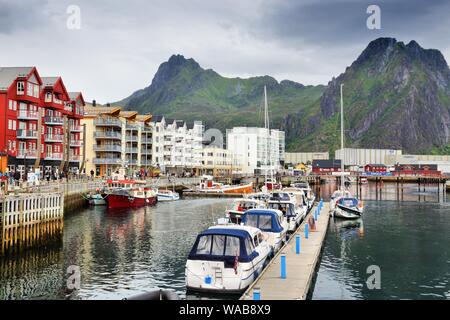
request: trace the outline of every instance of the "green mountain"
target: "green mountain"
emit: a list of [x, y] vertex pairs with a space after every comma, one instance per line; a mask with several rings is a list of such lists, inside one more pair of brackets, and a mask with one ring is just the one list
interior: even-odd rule
[[307, 86], [287, 80], [278, 82], [270, 76], [256, 77], [246, 79], [222, 77], [212, 70], [204, 70], [194, 59], [186, 59], [180, 55], [174, 55], [160, 66], [150, 86], [138, 91], [116, 104], [124, 105], [126, 109], [190, 121], [201, 120], [208, 126], [223, 130], [234, 126], [263, 126], [262, 102], [263, 86], [267, 86], [272, 127], [279, 127], [286, 131], [287, 149], [291, 151], [333, 151], [339, 147], [339, 85], [344, 82], [345, 130], [346, 146], [374, 148], [399, 148], [409, 153], [447, 153], [450, 143], [450, 71], [444, 58], [438, 50], [421, 48], [415, 41], [405, 44], [392, 38], [380, 38], [371, 42], [351, 66], [343, 73], [329, 82], [327, 86]]
[[280, 127], [284, 121], [285, 115], [307, 109], [320, 98], [326, 86], [307, 86], [291, 81], [285, 80], [280, 82], [269, 76], [254, 77], [246, 79], [222, 77], [212, 70], [204, 70], [194, 59], [186, 59], [180, 55], [174, 55], [160, 66], [150, 86], [134, 93], [129, 97], [114, 104], [117, 105], [124, 105], [125, 109], [154, 114], [188, 121], [201, 120], [209, 127], [217, 128], [223, 131], [234, 126], [264, 126], [262, 109], [263, 93], [263, 86], [267, 86], [270, 109], [271, 126]]
[[346, 146], [374, 148], [397, 148], [409, 153], [445, 153], [450, 140], [450, 70], [442, 54], [437, 50], [421, 48], [414, 40], [407, 45], [392, 38], [381, 38], [371, 42], [358, 58], [344, 73], [330, 81], [320, 100], [309, 109], [307, 114], [303, 111], [288, 117], [283, 126], [289, 137], [299, 136], [304, 139], [289, 139], [289, 148], [296, 150], [315, 150], [324, 148], [334, 150], [339, 147], [340, 131], [340, 84], [344, 83], [345, 132]]

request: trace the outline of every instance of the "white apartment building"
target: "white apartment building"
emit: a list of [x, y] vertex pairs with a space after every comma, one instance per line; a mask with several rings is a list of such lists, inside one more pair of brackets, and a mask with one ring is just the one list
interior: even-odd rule
[[188, 124], [180, 120], [167, 119], [162, 116], [154, 116], [152, 119], [153, 134], [152, 155], [152, 159], [155, 165], [159, 166], [163, 173], [179, 172], [186, 169], [190, 169], [198, 172], [201, 166], [202, 160], [202, 141], [204, 129], [202, 122], [196, 120], [193, 124]]
[[236, 127], [232, 129], [227, 129], [226, 138], [227, 149], [240, 159], [243, 174], [250, 174], [259, 173], [263, 174], [271, 169], [274, 173], [281, 168], [285, 160], [285, 135], [284, 131], [273, 129], [269, 132], [266, 128], [250, 127]]

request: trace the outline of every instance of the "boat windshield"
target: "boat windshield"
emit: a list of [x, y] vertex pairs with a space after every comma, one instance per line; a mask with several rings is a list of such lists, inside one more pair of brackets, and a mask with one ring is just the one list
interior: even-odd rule
[[271, 202], [273, 203], [269, 203], [269, 208], [272, 209], [280, 210], [283, 214], [285, 216], [294, 216], [296, 215], [295, 212], [294, 204], [290, 203], [283, 203]]
[[358, 205], [358, 200], [355, 198], [342, 198], [339, 200], [339, 204], [348, 207], [354, 207]]
[[198, 255], [226, 256], [238, 256], [240, 253], [240, 238], [234, 236], [216, 235], [205, 235], [200, 237], [195, 253]]

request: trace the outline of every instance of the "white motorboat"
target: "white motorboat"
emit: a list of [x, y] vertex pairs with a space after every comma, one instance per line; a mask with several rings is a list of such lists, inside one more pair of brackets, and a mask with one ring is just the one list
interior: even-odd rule
[[314, 205], [315, 199], [316, 199], [315, 195], [310, 186], [308, 182], [304, 181], [300, 181], [302, 182], [296, 182], [291, 184], [291, 187], [296, 188], [304, 192], [305, 195], [307, 199], [308, 210], [310, 210]]
[[296, 210], [300, 213], [302, 219], [306, 216], [310, 208], [309, 201], [305, 194], [305, 193], [302, 189], [298, 188], [290, 187], [286, 187], [288, 188], [283, 188], [282, 191], [287, 192], [288, 192], [295, 201], [296, 206]]
[[348, 198], [344, 197], [340, 197], [336, 203], [336, 206], [333, 212], [333, 216], [338, 218], [351, 219], [357, 219], [361, 218], [363, 211], [363, 205], [362, 201], [352, 197]]
[[283, 215], [286, 219], [289, 225], [288, 230], [290, 232], [294, 232], [300, 224], [302, 220], [306, 214], [306, 210], [302, 207], [297, 207], [296, 204], [295, 198], [292, 198], [289, 193], [275, 193], [276, 197], [271, 197], [268, 202], [268, 208], [277, 210], [281, 211]]
[[261, 208], [265, 208], [265, 202], [257, 199], [253, 199], [243, 198], [242, 199], [238, 199], [234, 200], [230, 207], [228, 209], [227, 207], [226, 216], [231, 223], [240, 224], [243, 215], [247, 210], [252, 209]]
[[173, 201], [179, 200], [180, 198], [178, 193], [174, 191], [170, 190], [158, 189], [157, 195], [158, 201], [164, 202]]
[[246, 211], [242, 219], [242, 222], [244, 225], [254, 227], [259, 229], [269, 236], [268, 242], [272, 249], [272, 253], [274, 254], [283, 246], [287, 239], [287, 233], [289, 226], [287, 220], [283, 215], [283, 214], [280, 210], [270, 209], [251, 209]]
[[234, 293], [241, 293], [256, 279], [263, 269], [269, 257], [271, 250], [267, 240], [268, 236], [256, 228], [248, 226], [232, 225], [213, 226], [199, 234], [189, 254], [185, 269], [186, 286], [188, 290], [194, 291], [198, 291]]

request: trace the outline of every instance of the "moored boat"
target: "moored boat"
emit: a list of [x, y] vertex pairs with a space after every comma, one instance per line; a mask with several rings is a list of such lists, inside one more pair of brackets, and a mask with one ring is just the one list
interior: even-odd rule
[[363, 205], [362, 201], [352, 197], [350, 198], [342, 197], [336, 202], [336, 206], [333, 212], [333, 216], [338, 218], [351, 219], [357, 219], [361, 217], [363, 212]]
[[139, 188], [123, 189], [117, 189], [109, 192], [106, 198], [108, 206], [108, 208], [117, 208], [136, 207], [140, 207], [149, 205], [153, 205], [157, 203], [157, 192], [153, 189], [149, 187], [137, 187]]
[[283, 214], [280, 210], [270, 209], [251, 209], [246, 211], [242, 219], [242, 222], [244, 225], [254, 227], [259, 229], [269, 236], [268, 242], [272, 249], [273, 254], [277, 252], [283, 245], [287, 239], [287, 233], [289, 226], [287, 220], [283, 215]]
[[180, 199], [179, 194], [176, 192], [169, 190], [162, 189], [158, 189], [157, 196], [157, 200], [162, 202], [175, 201]]
[[197, 191], [207, 193], [213, 193], [236, 194], [249, 194], [253, 192], [253, 183], [242, 183], [238, 185], [229, 185], [213, 181], [212, 178], [207, 178], [202, 180]]
[[245, 198], [241, 199], [236, 199], [227, 210], [226, 215], [226, 216], [231, 223], [240, 224], [242, 219], [242, 217], [245, 212], [246, 211], [250, 209], [261, 208], [265, 208], [265, 204], [263, 201], [255, 199], [250, 199]]
[[211, 227], [199, 234], [190, 252], [186, 263], [185, 272], [186, 286], [188, 290], [193, 291], [219, 292], [234, 293], [241, 293], [256, 279], [263, 269], [270, 253], [270, 247], [267, 241], [267, 235], [263, 234], [259, 229], [253, 227], [236, 225], [224, 225]]

